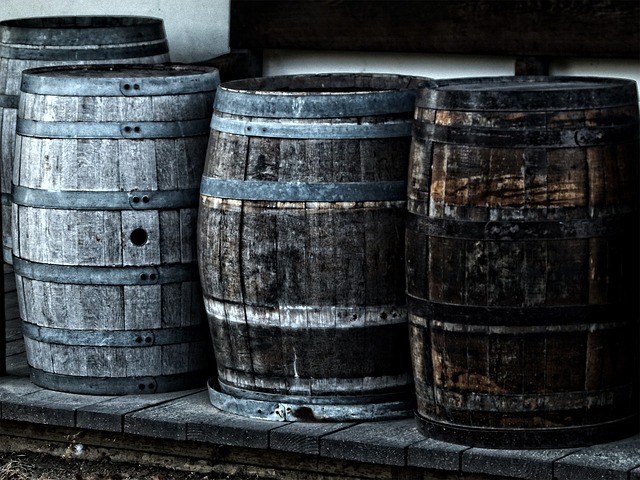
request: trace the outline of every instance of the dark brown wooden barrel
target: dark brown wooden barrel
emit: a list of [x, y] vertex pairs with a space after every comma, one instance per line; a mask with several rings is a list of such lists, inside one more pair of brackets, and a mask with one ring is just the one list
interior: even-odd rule
[[169, 49], [162, 19], [138, 16], [54, 16], [14, 19], [0, 22], [0, 157], [2, 167], [0, 171], [0, 189], [2, 197], [3, 243], [4, 262], [11, 263], [11, 172], [13, 161], [15, 131], [21, 74], [26, 69], [71, 64], [120, 63], [160, 63], [169, 61]]
[[571, 77], [497, 77], [438, 80], [420, 92], [416, 106], [416, 124], [410, 164], [406, 245], [408, 303], [413, 364], [418, 403], [417, 418], [420, 430], [434, 438], [470, 445], [507, 448], [569, 447], [610, 440], [632, 434], [638, 428], [638, 101], [635, 81], [620, 79]]
[[324, 75], [295, 75], [233, 81], [221, 84], [216, 99], [202, 187], [198, 226], [199, 264], [207, 313], [214, 342], [219, 378], [210, 383], [211, 402], [217, 407], [243, 415], [274, 420], [334, 420], [387, 418], [411, 415], [413, 394], [404, 290], [404, 215], [406, 203], [406, 179], [416, 87], [422, 79], [391, 75], [328, 74]]
[[14, 245], [13, 260], [27, 356], [33, 382], [43, 387], [75, 393], [104, 394], [156, 393], [204, 386], [211, 373], [212, 355], [196, 262], [196, 223], [199, 189], [205, 157], [214, 97], [219, 82], [217, 69], [204, 67], [132, 65], [107, 65], [52, 67], [24, 71], [17, 123], [16, 156], [12, 196]]

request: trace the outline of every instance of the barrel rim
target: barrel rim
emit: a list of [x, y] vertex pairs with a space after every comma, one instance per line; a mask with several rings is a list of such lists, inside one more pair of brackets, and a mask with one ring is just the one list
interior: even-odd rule
[[[283, 96], [292, 95], [299, 95], [303, 90], [280, 90], [279, 85], [287, 85], [293, 82], [305, 80], [320, 81], [324, 80], [343, 81], [351, 79], [368, 79], [372, 81], [381, 80], [395, 80], [399, 82], [407, 82], [409, 83], [397, 88], [403, 90], [416, 88], [417, 85], [425, 82], [430, 83], [434, 81], [431, 78], [419, 76], [402, 74], [367, 72], [362, 73], [350, 72], [332, 72], [328, 73], [288, 74], [238, 79], [225, 82], [221, 86], [222, 89], [241, 92], [245, 91], [254, 94], [269, 94], [276, 91]], [[360, 87], [363, 89], [356, 92], [366, 93], [377, 90], [388, 91], [392, 89], [380, 87], [376, 88], [370, 87]], [[313, 92], [319, 95], [333, 95], [343, 93], [347, 94], [352, 92], [335, 92], [328, 91], [324, 92]], [[278, 90], [269, 90], [257, 88], [266, 83], [271, 84]]]
[[199, 388], [206, 380], [209, 371], [205, 368], [172, 374], [122, 377], [88, 376], [79, 376], [49, 372], [29, 365], [30, 378], [33, 383], [44, 388], [69, 393], [88, 395], [130, 395], [164, 393]]
[[[120, 45], [126, 51], [135, 51], [149, 42], [163, 41], [155, 50], [169, 52], [163, 20], [155, 17], [141, 16], [99, 16], [53, 16], [10, 19], [0, 22], [0, 45], [2, 52], [10, 58], [28, 58], [37, 57], [34, 47], [46, 48], [50, 55], [56, 48], [67, 54], [88, 55], [91, 59], [92, 49], [86, 49], [90, 46], [98, 46], [104, 51]], [[83, 49], [78, 51], [79, 46]]]
[[[134, 63], [118, 64], [101, 63], [85, 65], [62, 65], [32, 68], [23, 70], [20, 90], [24, 93], [65, 96], [144, 96], [198, 93], [216, 91], [220, 83], [219, 71], [216, 67], [178, 64], [174, 63], [152, 64]], [[110, 72], [122, 71], [122, 75], [106, 76], [81, 76], [84, 73], [101, 71]], [[140, 75], [141, 72], [156, 72], [168, 75]], [[52, 76], [57, 72], [69, 72], [68, 76]]]
[[[420, 89], [417, 94], [416, 108], [481, 111], [525, 111], [548, 110], [580, 110], [628, 105], [638, 105], [636, 81], [630, 78], [614, 77], [553, 75], [530, 76], [489, 76], [437, 79]], [[543, 83], [549, 84], [553, 87], [544, 90], [544, 95], [540, 95], [541, 89], [521, 88], [527, 85], [539, 85]], [[481, 87], [493, 86], [493, 88], [459, 88], [464, 85]], [[504, 89], [506, 84], [516, 85], [520, 88]], [[576, 84], [584, 84], [584, 88], [576, 88]], [[558, 87], [553, 88], [554, 82]]]
[[368, 396], [351, 395], [338, 395], [327, 397], [267, 394], [260, 394], [236, 388], [222, 387], [220, 380], [212, 377], [207, 382], [210, 403], [221, 410], [245, 417], [273, 421], [316, 421], [327, 422], [367, 420], [373, 418], [381, 420], [403, 419], [411, 416], [415, 408], [415, 401], [412, 397], [410, 388], [403, 392]]
[[[100, 20], [127, 20], [140, 21], [130, 25], [135, 27], [141, 24], [151, 23], [152, 24], [163, 24], [163, 19], [158, 17], [141, 15], [53, 15], [49, 16], [19, 17], [0, 21], [0, 26], [25, 29], [28, 28], [57, 28], [55, 27], [41, 27], [29, 25], [30, 23], [39, 22], [45, 22], [49, 20], [74, 20], [78, 19], [89, 20], [95, 19]], [[59, 29], [66, 29], [75, 28], [75, 26], [58, 26]], [[105, 25], [99, 28], [108, 28], [112, 25]]]
[[450, 423], [424, 415], [421, 411], [415, 411], [415, 419], [417, 430], [426, 437], [446, 442], [460, 444], [472, 447], [515, 450], [528, 449], [543, 449], [558, 448], [559, 444], [563, 448], [585, 447], [594, 444], [605, 443], [626, 438], [638, 432], [637, 422], [639, 414], [635, 413], [623, 417], [599, 423], [561, 427], [533, 428], [534, 429], [513, 428], [480, 427]]
[[[417, 89], [426, 82], [430, 82], [430, 78], [410, 75], [375, 73], [323, 73], [321, 74], [295, 74], [234, 80], [220, 84], [214, 108], [216, 112], [254, 117], [279, 118], [324, 118], [347, 117], [413, 112]], [[326, 82], [333, 82], [329, 87]]]
[[136, 44], [117, 44], [109, 45], [105, 43], [101, 46], [90, 45], [72, 46], [68, 48], [62, 48], [58, 46], [50, 47], [32, 46], [24, 48], [0, 43], [0, 58], [22, 60], [46, 61], [52, 63], [77, 62], [81, 61], [96, 62], [110, 62], [119, 63], [130, 59], [137, 61], [146, 58], [156, 62], [169, 61], [169, 50], [166, 38], [154, 39], [148, 42]]

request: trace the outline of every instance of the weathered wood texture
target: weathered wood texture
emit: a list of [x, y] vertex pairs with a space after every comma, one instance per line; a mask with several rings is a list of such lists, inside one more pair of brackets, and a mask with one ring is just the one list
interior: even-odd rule
[[214, 95], [219, 81], [216, 69], [201, 67], [157, 66], [87, 67], [54, 67], [32, 70], [25, 76], [18, 116], [13, 198], [14, 267], [29, 364], [40, 385], [83, 393], [130, 393], [131, 388], [154, 392], [184, 388], [194, 384], [204, 385], [203, 372], [213, 366], [208, 354], [210, 343], [205, 321], [196, 263], [195, 236], [199, 185], [203, 168]]
[[83, 16], [79, 17], [60, 17], [24, 18], [0, 22], [0, 157], [2, 164], [0, 172], [0, 191], [2, 195], [2, 205], [4, 261], [11, 264], [11, 212], [10, 203], [12, 170], [18, 101], [20, 90], [21, 74], [24, 69], [70, 64], [121, 63], [159, 63], [169, 61], [169, 49], [162, 20], [148, 17], [119, 17]]
[[0, 342], [3, 342], [0, 346], [0, 353], [4, 355], [0, 360], [0, 377], [6, 375], [8, 372], [7, 366], [9, 362], [6, 357], [14, 355], [15, 351], [12, 347], [16, 339], [23, 349], [22, 337], [19, 324], [19, 317], [17, 303], [17, 299], [15, 296], [15, 280], [12, 273], [8, 276], [5, 268], [0, 283], [2, 287], [2, 298], [0, 298], [0, 313], [2, 314], [0, 322]]
[[[580, 449], [565, 449], [560, 448], [527, 450], [470, 448], [461, 454], [463, 467], [465, 471], [479, 474], [498, 471], [505, 475], [516, 478], [554, 478], [557, 473], [557, 465], [562, 459], [580, 451]], [[592, 455], [596, 450], [588, 450]]]
[[541, 1], [525, 0], [510, 1], [476, 0], [451, 1], [445, 0], [376, 0], [364, 2], [359, 0], [328, 1], [318, 0], [231, 0], [230, 44], [232, 48], [267, 49], [304, 49], [449, 53], [531, 56], [569, 56], [610, 57], [637, 59], [640, 54], [640, 6], [636, 0], [580, 0]]
[[[434, 472], [403, 467], [297, 454], [279, 450], [227, 445], [221, 441], [207, 443], [199, 441], [165, 439], [135, 435], [85, 430], [79, 432], [77, 428], [44, 426], [6, 420], [0, 424], [0, 452], [24, 453], [33, 452], [64, 457], [70, 469], [79, 469], [83, 466], [82, 461], [106, 461], [131, 463], [138, 465], [168, 467], [175, 470], [190, 472], [194, 478], [216, 477], [232, 479], [249, 478], [276, 480], [452, 480], [459, 478], [457, 472]], [[475, 475], [469, 478], [475, 480], [507, 480], [511, 477]], [[241, 435], [239, 427], [236, 432]]]
[[[426, 438], [418, 440], [414, 421], [398, 420], [389, 422], [341, 423], [262, 422], [218, 411], [210, 405], [205, 391], [195, 392], [191, 390], [155, 395], [85, 396], [69, 401], [69, 395], [61, 392], [48, 392], [28, 381], [28, 369], [14, 367], [18, 362], [13, 360], [9, 362], [10, 376], [0, 378], [0, 449], [4, 452], [40, 452], [67, 457], [77, 444], [84, 446], [82, 458], [102, 460], [106, 457], [119, 461], [134, 458], [137, 463], [148, 465], [161, 464], [192, 471], [225, 473], [231, 475], [250, 474], [265, 478], [343, 479], [348, 478], [387, 480], [465, 478], [482, 479], [513, 478], [533, 480], [596, 478], [636, 479], [640, 466], [640, 435], [623, 441], [583, 448], [521, 451], [475, 448]], [[8, 305], [14, 302], [16, 294], [15, 289], [7, 292]], [[62, 427], [68, 424], [72, 411], [76, 421], [72, 427]], [[7, 309], [8, 316], [15, 319], [17, 310]], [[392, 465], [401, 461], [403, 448], [406, 456], [404, 465]], [[5, 265], [5, 277], [11, 278], [10, 266]], [[25, 357], [24, 352], [11, 357]]]
[[581, 450], [558, 460], [555, 464], [554, 475], [558, 480], [569, 480], [575, 478], [583, 478], [587, 480], [592, 480], [604, 478], [619, 479], [628, 479], [636, 480], [637, 474], [640, 470], [637, 465], [640, 458], [640, 450], [632, 437], [614, 443], [597, 445], [585, 450]]
[[420, 422], [433, 436], [483, 445], [572, 446], [625, 435], [637, 428], [638, 242], [638, 104], [635, 82], [573, 77], [508, 77], [436, 81], [418, 96], [410, 166], [406, 251], [411, 338]]
[[406, 464], [406, 451], [409, 446], [422, 442], [423, 438], [417, 430], [408, 427], [413, 424], [413, 420], [408, 420], [377, 422], [370, 424], [362, 423], [335, 433], [330, 434], [323, 438], [322, 447], [322, 454], [333, 458], [355, 458], [360, 461], [400, 466]]
[[[205, 168], [198, 229], [199, 261], [206, 306], [216, 352], [220, 381], [225, 392], [244, 390], [264, 396], [272, 394], [281, 401], [299, 396], [297, 401], [311, 405], [315, 402], [346, 404], [358, 402], [377, 404], [386, 397], [409, 398], [411, 388], [403, 276], [403, 228], [411, 115], [418, 78], [380, 75], [306, 75], [227, 82], [218, 89]], [[396, 190], [390, 194], [383, 189], [390, 186]], [[212, 186], [204, 191], [207, 180]]]

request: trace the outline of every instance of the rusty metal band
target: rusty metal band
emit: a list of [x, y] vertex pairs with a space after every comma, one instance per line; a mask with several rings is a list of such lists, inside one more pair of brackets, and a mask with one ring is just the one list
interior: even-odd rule
[[639, 136], [638, 129], [638, 123], [631, 123], [619, 125], [570, 129], [506, 129], [466, 126], [446, 126], [427, 123], [415, 123], [413, 131], [414, 138], [448, 144], [481, 147], [526, 148], [571, 148], [625, 143], [637, 140]]
[[155, 285], [198, 281], [198, 276], [197, 262], [181, 264], [113, 267], [64, 265], [48, 264], [29, 261], [13, 255], [13, 267], [16, 275], [38, 281], [82, 285], [111, 285], [115, 286], [136, 285]]
[[501, 449], [508, 449], [516, 445], [521, 449], [557, 448], [561, 444], [564, 448], [575, 447], [582, 447], [586, 444], [595, 444], [606, 443], [633, 435], [638, 421], [638, 414], [626, 415], [611, 421], [605, 421], [598, 423], [566, 427], [515, 428], [480, 427], [461, 425], [434, 419], [416, 413], [415, 417], [418, 431], [426, 437], [446, 442], [479, 447]]
[[227, 385], [223, 387], [217, 382], [210, 380], [208, 384], [209, 397], [212, 405], [224, 411], [251, 418], [264, 419], [274, 421], [317, 421], [321, 420], [342, 421], [364, 420], [374, 418], [384, 420], [403, 418], [410, 416], [415, 407], [409, 388], [402, 393], [377, 396], [373, 395], [329, 396], [324, 397], [316, 396], [307, 396], [265, 394], [234, 388]]
[[631, 393], [631, 384], [615, 386], [610, 389], [586, 391], [544, 393], [535, 394], [531, 393], [520, 394], [514, 393], [505, 394], [495, 393], [483, 393], [475, 392], [471, 393], [449, 390], [434, 385], [434, 397], [439, 405], [456, 405], [462, 410], [474, 412], [508, 412], [517, 414], [526, 412], [528, 403], [535, 402], [536, 412], [551, 412], [559, 410], [572, 410], [576, 408], [594, 408], [598, 406], [610, 406], [616, 397], [621, 398], [629, 398]]
[[416, 107], [435, 109], [473, 111], [559, 111], [614, 107], [638, 104], [636, 82], [630, 79], [581, 76], [489, 76], [485, 77], [432, 80], [428, 87], [419, 91], [416, 101]]
[[406, 226], [407, 230], [434, 237], [461, 239], [503, 241], [539, 241], [544, 239], [587, 238], [626, 234], [631, 233], [633, 226], [637, 224], [637, 212], [628, 212], [617, 214], [603, 215], [599, 217], [548, 221], [527, 221], [523, 220], [513, 221], [492, 221], [482, 222], [430, 217], [408, 212], [406, 220]]
[[410, 323], [425, 328], [432, 328], [432, 321], [437, 320], [436, 327], [445, 330], [455, 330], [457, 325], [466, 331], [487, 332], [487, 327], [500, 327], [511, 328], [513, 333], [519, 333], [520, 327], [526, 327], [523, 333], [545, 332], [555, 328], [559, 331], [581, 331], [597, 325], [601, 329], [630, 327], [634, 317], [629, 313], [630, 303], [608, 304], [561, 305], [547, 306], [496, 306], [451, 304], [432, 301], [414, 296], [410, 286], [407, 298], [407, 305]]
[[74, 376], [55, 374], [31, 367], [30, 372], [31, 381], [35, 384], [50, 389], [66, 392], [91, 395], [117, 395], [162, 393], [201, 387], [206, 380], [206, 371], [188, 372], [170, 375], [119, 377], [108, 377]]
[[25, 337], [44, 343], [75, 346], [122, 347], [142, 348], [155, 346], [172, 345], [181, 343], [200, 342], [205, 338], [208, 331], [205, 324], [174, 328], [169, 328], [142, 330], [81, 330], [45, 327], [25, 321], [22, 324], [22, 332]]
[[243, 200], [268, 201], [315, 202], [354, 202], [377, 201], [405, 201], [407, 181], [365, 182], [344, 182], [340, 183], [328, 182], [309, 183], [305, 182], [280, 182], [268, 181], [215, 179], [203, 175], [200, 192], [202, 196]]
[[166, 122], [45, 122], [18, 118], [16, 128], [17, 135], [46, 138], [63, 138], [76, 139], [80, 138], [139, 139], [174, 138], [179, 138], [205, 135], [209, 135], [209, 118], [202, 119]]
[[63, 15], [12, 19], [0, 22], [0, 44], [14, 44], [72, 46], [85, 45], [88, 39], [96, 45], [129, 44], [156, 40], [165, 38], [165, 31], [162, 18], [150, 16], [104, 15], [92, 15], [84, 16]]
[[145, 44], [127, 45], [102, 45], [68, 46], [60, 45], [56, 46], [40, 45], [29, 46], [25, 45], [16, 46], [14, 45], [0, 44], [0, 57], [4, 58], [25, 60], [60, 61], [103, 60], [116, 60], [133, 58], [137, 59], [162, 55], [167, 55], [168, 61], [169, 48], [167, 39], [158, 39]]
[[[90, 76], [92, 72], [105, 68], [88, 65], [80, 66], [54, 67], [29, 70], [22, 74], [21, 91], [27, 93], [62, 96], [96, 96], [121, 97], [171, 95], [200, 93], [211, 92], [213, 95], [220, 81], [218, 69], [200, 67], [184, 68], [150, 65], [137, 65], [132, 69], [148, 72], [148, 76], [127, 76], [127, 70], [123, 68], [122, 75], [115, 77], [108, 77]], [[64, 75], [57, 76], [55, 72], [62, 72]]]
[[153, 190], [145, 191], [135, 190], [128, 192], [104, 191], [54, 191], [31, 188], [12, 184], [12, 193], [9, 201], [18, 205], [38, 208], [61, 209], [96, 210], [144, 210], [167, 209], [194, 208], [198, 207], [198, 189], [168, 190]]
[[255, 120], [247, 121], [214, 115], [211, 120], [211, 129], [225, 133], [247, 136], [282, 138], [293, 139], [357, 139], [411, 137], [412, 123], [406, 120], [378, 123], [300, 123], [281, 121], [276, 122]]
[[371, 91], [347, 93], [337, 93], [329, 91], [323, 94], [284, 92], [276, 92], [234, 89], [221, 86], [214, 105], [216, 111], [237, 115], [256, 117], [287, 118], [327, 118], [384, 115], [413, 112], [415, 103], [416, 93], [413, 89]]

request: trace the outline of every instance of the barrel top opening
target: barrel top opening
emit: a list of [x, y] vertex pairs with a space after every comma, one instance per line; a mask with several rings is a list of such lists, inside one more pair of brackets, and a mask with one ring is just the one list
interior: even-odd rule
[[55, 78], [119, 78], [146, 77], [154, 77], [158, 76], [167, 77], [178, 77], [205, 73], [217, 70], [212, 67], [189, 66], [164, 64], [160, 65], [146, 64], [99, 64], [97, 65], [78, 65], [47, 67], [28, 69], [22, 72], [30, 76], [57, 77]]
[[[4, 57], [25, 59], [94, 60], [146, 56], [167, 53], [168, 49], [163, 20], [159, 18], [142, 16], [53, 16], [49, 17], [17, 18], [0, 22], [0, 54]], [[105, 56], [104, 50], [108, 51], [116, 47], [116, 52]], [[43, 48], [53, 46], [63, 47], [59, 49]], [[71, 55], [65, 50], [72, 50], [76, 52]], [[89, 45], [100, 48], [92, 48], [86, 49]], [[147, 47], [141, 52], [141, 46]], [[43, 47], [34, 49], [32, 46]]]
[[299, 95], [303, 94], [326, 95], [345, 94], [374, 92], [392, 90], [404, 90], [417, 88], [430, 79], [414, 76], [386, 74], [353, 74], [330, 73], [326, 74], [307, 74], [285, 75], [269, 77], [260, 77], [226, 82], [220, 86], [228, 90], [249, 92], [256, 95], [264, 94], [269, 95], [276, 93], [280, 95]]
[[186, 94], [215, 91], [219, 84], [219, 70], [213, 67], [173, 64], [143, 65], [129, 64], [98, 64], [96, 65], [73, 65], [36, 68], [24, 70], [22, 74], [21, 91], [25, 93], [66, 96], [141, 96]]
[[416, 103], [417, 107], [454, 110], [527, 111], [538, 110], [580, 110], [638, 104], [637, 84], [633, 79], [606, 77], [556, 76], [497, 76], [488, 77], [441, 79], [435, 80], [419, 91]]
[[587, 89], [610, 88], [633, 81], [628, 79], [589, 77], [550, 77], [544, 76], [539, 78], [526, 76], [528, 77], [482, 77], [467, 79], [436, 81], [436, 88], [449, 91], [524, 91], [535, 91], [558, 90], [570, 91], [577, 89]]
[[221, 84], [216, 97], [215, 111], [235, 115], [258, 117], [293, 118], [328, 118], [413, 112], [418, 88], [431, 80], [424, 77], [388, 74], [350, 74], [329, 73], [325, 74], [287, 75], [269, 77], [262, 77], [232, 81]]

